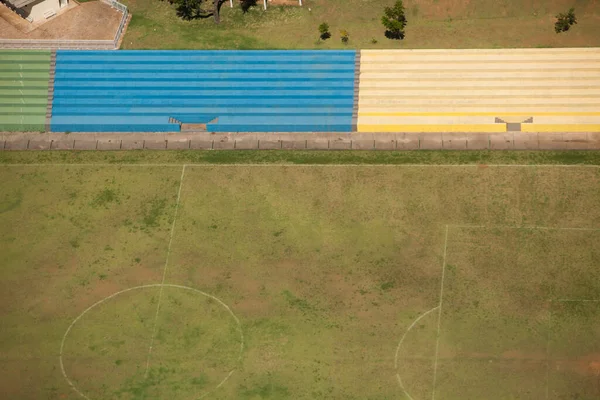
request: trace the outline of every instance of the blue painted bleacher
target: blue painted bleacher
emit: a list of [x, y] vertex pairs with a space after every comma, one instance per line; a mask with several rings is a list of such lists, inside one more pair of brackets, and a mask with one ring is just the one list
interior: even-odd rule
[[180, 130], [180, 123], [207, 124], [207, 130], [214, 132], [251, 132], [255, 131], [276, 132], [351, 131], [354, 96], [355, 51], [84, 51], [58, 50], [57, 56], [51, 126], [51, 131], [87, 131], [91, 132], [114, 131], [144, 131], [167, 132]]

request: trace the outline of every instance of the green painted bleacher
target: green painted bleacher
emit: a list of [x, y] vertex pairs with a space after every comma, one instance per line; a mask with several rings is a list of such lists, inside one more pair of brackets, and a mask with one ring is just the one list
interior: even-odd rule
[[0, 131], [45, 131], [46, 110], [48, 98], [48, 89], [51, 55], [50, 51], [18, 50], [1, 50], [0, 55]]

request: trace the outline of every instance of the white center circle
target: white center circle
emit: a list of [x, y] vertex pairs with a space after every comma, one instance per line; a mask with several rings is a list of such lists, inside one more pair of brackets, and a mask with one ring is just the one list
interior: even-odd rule
[[[141, 393], [152, 397], [201, 399], [221, 386], [229, 379], [241, 360], [244, 347], [244, 337], [239, 320], [228, 306], [217, 297], [190, 287], [168, 284], [153, 284], [134, 287], [117, 292], [95, 303], [82, 312], [70, 325], [63, 336], [60, 349], [60, 365], [63, 376], [74, 391], [87, 400], [119, 397]], [[140, 289], [154, 289], [164, 293], [159, 315], [156, 298], [160, 296], [150, 290], [135, 292]]]

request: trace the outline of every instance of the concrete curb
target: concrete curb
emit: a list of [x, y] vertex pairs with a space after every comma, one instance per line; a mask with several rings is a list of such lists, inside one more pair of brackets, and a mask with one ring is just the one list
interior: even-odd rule
[[0, 151], [17, 150], [185, 150], [189, 149], [206, 150], [274, 150], [278, 149], [295, 150], [486, 150], [600, 150], [600, 132], [580, 133], [532, 133], [526, 132], [488, 133], [321, 133], [213, 133], [202, 132], [180, 133], [73, 133], [67, 134], [59, 133], [0, 132]]

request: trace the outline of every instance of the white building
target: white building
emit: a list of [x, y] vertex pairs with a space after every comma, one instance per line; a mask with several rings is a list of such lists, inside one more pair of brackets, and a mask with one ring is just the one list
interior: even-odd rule
[[15, 10], [21, 16], [31, 22], [36, 22], [53, 17], [58, 11], [60, 9], [68, 5], [68, 0], [3, 0], [7, 5]]

